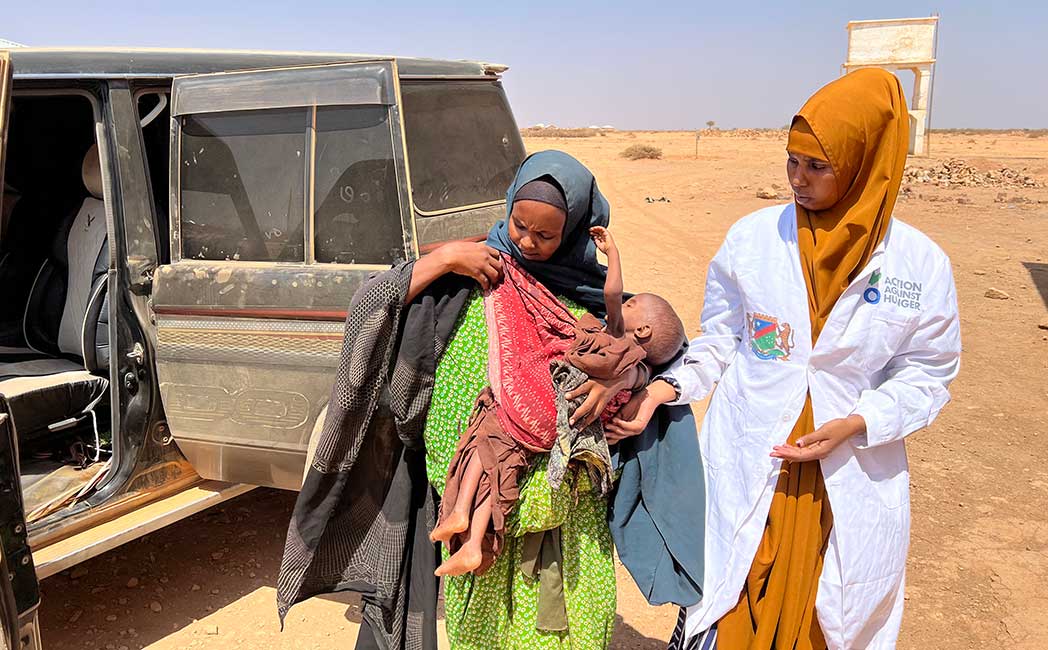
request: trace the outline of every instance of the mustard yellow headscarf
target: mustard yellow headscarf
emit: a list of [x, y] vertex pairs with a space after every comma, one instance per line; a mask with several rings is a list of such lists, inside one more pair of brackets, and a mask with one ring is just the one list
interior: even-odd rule
[[[787, 150], [828, 160], [835, 174], [840, 199], [829, 209], [813, 213], [796, 204], [800, 253], [810, 302], [813, 340], [817, 338], [831, 309], [855, 276], [861, 271], [885, 236], [899, 192], [909, 144], [909, 116], [901, 83], [894, 74], [878, 69], [860, 69], [828, 84], [811, 97], [794, 119]], [[822, 155], [812, 153], [813, 143]]]
[[[886, 234], [901, 182], [908, 146], [909, 118], [902, 86], [895, 76], [880, 69], [864, 69], [849, 74], [820, 89], [793, 119], [787, 150], [827, 161], [835, 174], [839, 199], [831, 208], [813, 213], [796, 204], [800, 258], [807, 288], [813, 345], [836, 302], [866, 264]], [[833, 520], [818, 460], [805, 463], [783, 463], [764, 533], [737, 606], [718, 622], [717, 650], [822, 650], [827, 647], [814, 612], [817, 588]], [[815, 429], [810, 394], [787, 441], [792, 442]]]

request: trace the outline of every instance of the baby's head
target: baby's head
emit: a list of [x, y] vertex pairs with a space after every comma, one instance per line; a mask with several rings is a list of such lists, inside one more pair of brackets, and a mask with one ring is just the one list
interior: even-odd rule
[[668, 301], [658, 295], [647, 293], [640, 293], [623, 303], [623, 322], [626, 335], [633, 337], [646, 353], [646, 360], [650, 365], [658, 367], [672, 360], [680, 351], [687, 338], [684, 326]]

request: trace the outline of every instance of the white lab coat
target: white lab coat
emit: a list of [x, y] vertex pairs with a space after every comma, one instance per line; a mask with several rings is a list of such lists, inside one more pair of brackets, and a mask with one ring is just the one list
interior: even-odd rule
[[[866, 420], [867, 433], [837, 447], [821, 464], [834, 519], [815, 606], [829, 649], [894, 648], [901, 620], [910, 524], [908, 467], [903, 438], [931, 423], [949, 399], [947, 388], [959, 369], [960, 339], [955, 287], [947, 254], [916, 229], [895, 219], [871, 260], [836, 303], [813, 350], [806, 285], [800, 267], [795, 210], [792, 204], [759, 210], [734, 224], [709, 268], [702, 318], [703, 335], [691, 342], [686, 356], [666, 373], [681, 385], [680, 403], [702, 400], [716, 385], [699, 438], [707, 486], [704, 593], [702, 601], [688, 610], [686, 633], [693, 636], [712, 625], [736, 605], [764, 530], [781, 462], [768, 456], [773, 446], [787, 440], [810, 390], [816, 426], [857, 412]], [[752, 331], [775, 334], [753, 340]]]

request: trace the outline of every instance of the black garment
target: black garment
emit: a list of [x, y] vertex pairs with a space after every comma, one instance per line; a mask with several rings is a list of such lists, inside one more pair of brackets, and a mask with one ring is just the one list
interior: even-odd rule
[[681, 608], [676, 625], [666, 650], [716, 650], [717, 632], [716, 625], [689, 638], [685, 638], [685, 630], [687, 614], [686, 608]]
[[353, 298], [346, 323], [343, 348], [324, 426], [292, 516], [278, 582], [278, 611], [282, 621], [292, 605], [313, 595], [348, 590], [362, 593], [364, 625], [360, 635], [361, 647], [377, 647], [386, 650], [436, 650], [437, 549], [427, 538], [434, 524], [434, 493], [426, 478], [422, 431], [432, 395], [436, 365], [472, 287], [471, 281], [455, 276], [442, 277], [408, 307], [404, 305], [412, 274], [413, 261], [372, 277]]

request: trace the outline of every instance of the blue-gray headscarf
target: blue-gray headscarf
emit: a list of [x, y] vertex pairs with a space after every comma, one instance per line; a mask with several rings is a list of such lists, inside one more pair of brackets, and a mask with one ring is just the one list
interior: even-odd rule
[[[589, 229], [594, 226], [609, 226], [610, 206], [599, 190], [593, 174], [575, 158], [561, 151], [550, 150], [532, 154], [523, 162], [507, 192], [507, 216], [490, 229], [487, 241], [488, 245], [512, 256], [533, 276], [554, 293], [578, 302], [596, 316], [603, 318], [606, 311], [603, 294], [607, 269], [597, 261], [596, 248], [589, 235]], [[550, 180], [562, 190], [568, 207], [561, 245], [551, 258], [544, 262], [527, 261], [509, 237], [509, 220], [516, 192], [524, 185], [536, 179]]]

